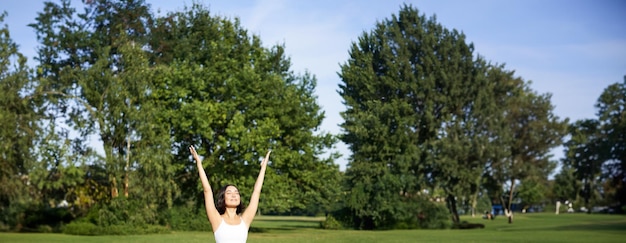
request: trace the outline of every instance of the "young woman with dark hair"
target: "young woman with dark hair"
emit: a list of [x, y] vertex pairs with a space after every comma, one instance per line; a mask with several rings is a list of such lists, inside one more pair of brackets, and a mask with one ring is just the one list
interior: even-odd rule
[[248, 230], [256, 214], [267, 165], [271, 151], [268, 151], [261, 163], [261, 167], [247, 208], [244, 211], [239, 191], [234, 185], [227, 185], [221, 188], [217, 196], [217, 204], [214, 203], [213, 193], [200, 159], [194, 147], [190, 145], [189, 149], [195, 160], [204, 191], [205, 207], [208, 219], [210, 221], [214, 234], [217, 243], [226, 242], [246, 242], [248, 234]]

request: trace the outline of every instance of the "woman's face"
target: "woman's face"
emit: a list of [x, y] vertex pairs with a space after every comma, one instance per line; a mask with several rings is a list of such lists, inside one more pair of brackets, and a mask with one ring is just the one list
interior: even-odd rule
[[239, 192], [237, 188], [233, 186], [228, 186], [225, 191], [224, 196], [224, 200], [226, 207], [235, 207], [239, 206], [240, 202], [240, 197]]

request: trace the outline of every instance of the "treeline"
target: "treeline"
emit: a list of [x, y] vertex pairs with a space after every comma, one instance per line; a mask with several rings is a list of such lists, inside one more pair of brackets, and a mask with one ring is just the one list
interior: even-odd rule
[[[503, 66], [485, 61], [458, 30], [449, 30], [411, 6], [403, 6], [398, 14], [382, 21], [350, 46], [350, 58], [341, 66], [339, 92], [345, 103], [343, 134], [334, 135], [319, 131], [324, 114], [315, 97], [316, 79], [312, 73], [295, 74], [281, 44], [264, 48], [259, 36], [249, 35], [237, 20], [213, 15], [200, 3], [160, 16], [151, 12], [150, 5], [140, 0], [108, 0], [84, 1], [79, 9], [66, 0], [47, 3], [30, 26], [35, 30], [39, 44], [34, 68], [28, 67], [26, 57], [19, 53], [5, 25], [0, 30], [0, 140], [0, 230], [25, 231], [62, 231], [75, 234], [119, 234], [211, 229], [203, 214], [202, 190], [187, 146], [194, 145], [204, 160], [211, 185], [237, 184], [242, 190], [242, 201], [249, 201], [244, 188], [252, 188], [262, 154], [270, 148], [274, 151], [269, 165], [259, 208], [262, 214], [329, 215], [324, 228], [352, 227], [362, 229], [415, 228], [445, 228], [460, 223], [459, 212], [485, 210], [495, 202], [512, 211], [514, 205], [530, 206], [568, 199], [585, 206], [608, 205], [620, 211], [625, 203], [625, 126], [626, 81], [609, 86], [598, 101], [598, 119], [570, 123], [554, 115], [550, 95], [534, 92], [528, 83]], [[338, 153], [325, 154], [340, 138], [353, 151], [345, 174], [334, 163]], [[557, 165], [549, 153], [565, 139], [566, 155], [561, 172], [553, 182], [547, 178]], [[101, 141], [104, 153], [97, 152], [88, 141], [91, 136]]]

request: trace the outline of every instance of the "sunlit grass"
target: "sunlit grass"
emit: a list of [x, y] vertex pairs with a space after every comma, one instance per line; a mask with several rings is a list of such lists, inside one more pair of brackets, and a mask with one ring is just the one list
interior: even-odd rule
[[[324, 218], [263, 216], [257, 217], [253, 223], [248, 242], [272, 243], [295, 242], [340, 242], [355, 243], [378, 242], [568, 242], [626, 242], [626, 215], [620, 215], [555, 214], [546, 213], [534, 214], [516, 214], [513, 224], [508, 224], [506, 217], [498, 217], [494, 220], [486, 220], [465, 216], [461, 219], [473, 223], [482, 223], [486, 225], [485, 229], [462, 230], [402, 230], [380, 231], [332, 230], [323, 230], [319, 228], [319, 222]], [[212, 234], [208, 228], [206, 232], [173, 232], [169, 234], [151, 235], [115, 236], [75, 236], [60, 234], [32, 234], [0, 233], [0, 242], [35, 242], [39, 243], [48, 242], [113, 242], [143, 242], [150, 243], [173, 242], [215, 242]]]

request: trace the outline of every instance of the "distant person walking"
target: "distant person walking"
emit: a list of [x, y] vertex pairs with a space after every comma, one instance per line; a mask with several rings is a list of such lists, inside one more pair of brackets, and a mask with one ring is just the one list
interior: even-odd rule
[[215, 204], [212, 189], [209, 183], [200, 158], [197, 153], [194, 147], [190, 145], [189, 149], [195, 160], [204, 191], [205, 207], [208, 219], [210, 221], [215, 238], [217, 243], [223, 243], [227, 242], [232, 243], [238, 242], [243, 243], [247, 242], [248, 232], [249, 228], [256, 214], [267, 165], [271, 151], [268, 151], [261, 163], [261, 167], [247, 208], [244, 211], [239, 191], [234, 185], [227, 185], [221, 188], [217, 196], [217, 204]]

